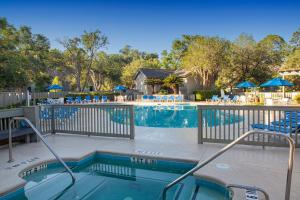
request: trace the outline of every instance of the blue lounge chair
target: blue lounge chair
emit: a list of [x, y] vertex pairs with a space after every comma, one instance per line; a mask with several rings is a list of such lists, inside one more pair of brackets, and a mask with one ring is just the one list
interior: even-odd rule
[[74, 103], [73, 97], [66, 97], [67, 99], [66, 98], [66, 103], [70, 104]]
[[77, 96], [75, 99], [75, 103], [82, 103], [82, 99], [81, 96]]
[[91, 101], [91, 97], [89, 95], [87, 96], [86, 96], [84, 101], [88, 103], [92, 102]]
[[168, 96], [163, 96], [162, 95], [161, 100], [167, 102], [168, 98]]
[[155, 100], [158, 102], [162, 101], [161, 100], [161, 96], [155, 96]]
[[94, 96], [93, 101], [95, 102], [99, 102], [100, 101], [99, 96]]
[[148, 100], [148, 96], [147, 95], [143, 95], [142, 98], [143, 101], [147, 101]]
[[178, 102], [182, 102], [183, 100], [183, 96], [181, 95], [179, 95], [175, 97], [175, 100]]
[[106, 96], [102, 96], [102, 102], [107, 102], [108, 101], [108, 97]]
[[168, 101], [173, 101], [174, 102], [175, 101], [175, 97], [172, 95], [170, 95], [168, 99]]
[[239, 100], [239, 96], [235, 95], [236, 96], [232, 96], [234, 97], [230, 100], [234, 103], [237, 103]]
[[220, 97], [219, 99], [218, 95], [213, 95], [211, 99], [211, 101], [216, 102], [220, 101]]
[[147, 98], [151, 101], [154, 101], [154, 96], [150, 95], [152, 96], [150, 96]]
[[229, 95], [224, 95], [222, 101], [225, 102], [229, 102], [230, 100]]

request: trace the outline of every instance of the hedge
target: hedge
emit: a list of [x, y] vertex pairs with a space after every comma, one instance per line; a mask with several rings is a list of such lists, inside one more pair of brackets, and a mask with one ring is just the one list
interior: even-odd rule
[[213, 95], [220, 95], [220, 91], [216, 90], [197, 90], [199, 91], [194, 91], [193, 93], [195, 96], [195, 101], [204, 101], [208, 99], [211, 99]]

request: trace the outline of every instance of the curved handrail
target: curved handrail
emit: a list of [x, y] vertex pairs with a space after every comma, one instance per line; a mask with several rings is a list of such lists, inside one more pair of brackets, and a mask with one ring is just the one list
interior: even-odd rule
[[[278, 135], [278, 133], [263, 131], [259, 131], [253, 130], [247, 132], [243, 135], [238, 138], [224, 147], [216, 153], [204, 161], [200, 163], [200, 162], [193, 168], [189, 171], [179, 177], [172, 182], [165, 186], [163, 190], [162, 199], [166, 200], [166, 194], [167, 190], [184, 179], [191, 175], [196, 171], [207, 165], [209, 163], [237, 144], [242, 140], [252, 134], [259, 133], [259, 134], [270, 135]], [[285, 200], [289, 200], [290, 196], [291, 185], [292, 173], [294, 159], [295, 149], [295, 143], [293, 139], [290, 136], [281, 134], [281, 136], [285, 137], [289, 143], [290, 148], [289, 153], [288, 169], [287, 174], [286, 187], [285, 196]]]
[[265, 200], [269, 200], [270, 199], [268, 193], [264, 190], [260, 188], [256, 187], [245, 186], [243, 185], [234, 184], [231, 184], [227, 185], [227, 188], [238, 188], [248, 190], [253, 190], [261, 192], [265, 197]]
[[66, 164], [58, 155], [53, 149], [46, 141], [42, 135], [36, 127], [32, 124], [30, 120], [25, 117], [15, 117], [11, 119], [9, 123], [9, 162], [11, 162], [13, 161], [12, 156], [12, 137], [11, 128], [11, 124], [13, 120], [23, 120], [27, 122], [28, 124], [33, 130], [36, 134], [41, 140], [48, 149], [55, 157], [64, 167], [68, 173], [69, 173], [72, 178], [72, 183], [76, 182], [75, 181], [75, 177], [73, 173], [69, 167]]

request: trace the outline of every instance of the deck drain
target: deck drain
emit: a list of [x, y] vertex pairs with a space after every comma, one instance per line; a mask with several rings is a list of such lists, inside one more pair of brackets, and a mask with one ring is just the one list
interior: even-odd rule
[[136, 153], [144, 154], [151, 155], [159, 155], [162, 153], [153, 151], [141, 150], [135, 150]]
[[217, 168], [222, 169], [228, 169], [231, 167], [227, 164], [223, 163], [217, 163], [216, 166]]

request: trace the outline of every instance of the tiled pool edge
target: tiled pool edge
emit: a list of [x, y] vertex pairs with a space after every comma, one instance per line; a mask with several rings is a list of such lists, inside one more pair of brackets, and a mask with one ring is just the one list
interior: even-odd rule
[[[84, 164], [91, 160], [96, 156], [102, 154], [108, 154], [116, 156], [133, 157], [149, 159], [154, 159], [159, 161], [162, 162], [166, 161], [179, 163], [184, 164], [197, 164], [198, 160], [188, 159], [176, 158], [161, 156], [156, 156], [146, 155], [138, 153], [126, 153], [114, 151], [101, 151], [97, 150], [80, 157], [72, 158], [68, 157], [62, 158], [66, 163], [69, 166], [75, 166]], [[4, 200], [5, 199], [24, 192], [24, 187], [26, 184], [26, 180], [23, 179], [22, 174], [26, 171], [41, 165], [57, 164], [57, 160], [55, 159], [47, 159], [43, 160], [39, 160], [39, 162], [30, 165], [25, 167], [26, 168], [21, 169], [17, 176], [22, 180], [22, 183], [18, 184], [15, 186], [10, 187], [9, 189], [3, 190], [0, 189], [0, 200]], [[200, 180], [205, 180], [206, 182], [210, 182], [217, 185], [221, 188], [221, 186], [224, 190], [226, 187], [226, 183], [214, 177], [198, 175], [197, 174], [193, 174], [193, 176]]]

